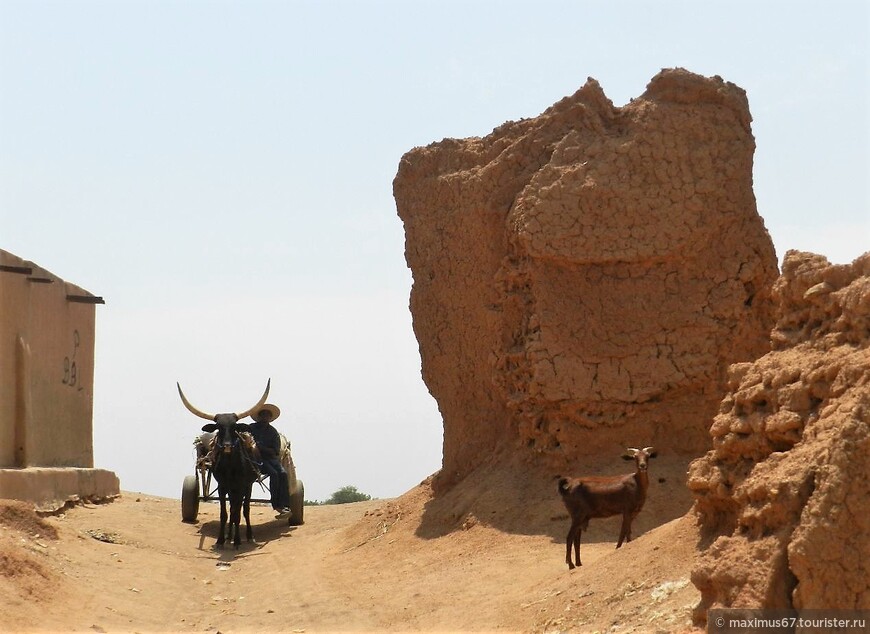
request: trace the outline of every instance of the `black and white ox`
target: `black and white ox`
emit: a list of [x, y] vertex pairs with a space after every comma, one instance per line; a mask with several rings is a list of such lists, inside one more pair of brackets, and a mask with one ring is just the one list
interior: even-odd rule
[[255, 448], [249, 435], [243, 433], [249, 430], [249, 425], [238, 421], [256, 412], [266, 403], [270, 388], [270, 379], [263, 395], [256, 405], [241, 413], [229, 413], [209, 414], [193, 406], [187, 399], [178, 383], [178, 392], [185, 407], [196, 416], [213, 422], [203, 425], [202, 430], [215, 434], [214, 457], [212, 467], [213, 476], [217, 482], [220, 504], [220, 532], [216, 543], [216, 547], [223, 547], [226, 536], [227, 519], [226, 498], [229, 498], [230, 509], [229, 516], [230, 527], [233, 532], [233, 543], [237, 549], [241, 544], [240, 527], [241, 514], [243, 509], [246, 526], [246, 539], [250, 542], [254, 541], [250, 521], [250, 503], [252, 487], [259, 475], [253, 461]]

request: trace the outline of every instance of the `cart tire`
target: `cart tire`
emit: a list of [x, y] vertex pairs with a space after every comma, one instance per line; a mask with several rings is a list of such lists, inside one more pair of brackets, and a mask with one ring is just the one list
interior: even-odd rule
[[195, 522], [198, 516], [199, 502], [199, 484], [196, 475], [189, 475], [184, 478], [181, 496], [182, 522]]
[[291, 494], [290, 499], [290, 505], [291, 515], [289, 519], [289, 525], [294, 526], [302, 525], [304, 522], [303, 512], [304, 514], [304, 486], [302, 480], [297, 480], [297, 488], [295, 493]]

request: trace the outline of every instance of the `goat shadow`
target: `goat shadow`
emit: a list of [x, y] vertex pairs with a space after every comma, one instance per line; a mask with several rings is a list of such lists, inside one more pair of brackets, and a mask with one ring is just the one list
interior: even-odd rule
[[[466, 505], [458, 502], [449, 495], [428, 501], [424, 508], [423, 520], [416, 531], [417, 536], [426, 539], [436, 539], [451, 533], [464, 530], [475, 524], [489, 526], [506, 533], [520, 535], [546, 535], [553, 543], [564, 544], [572, 520], [560, 500], [551, 494], [549, 499], [543, 496], [525, 502], [519, 509], [494, 508], [481, 499]], [[622, 515], [605, 518], [592, 518], [581, 539], [583, 543], [616, 543], [621, 529]], [[645, 522], [635, 521], [632, 533], [636, 537], [654, 527]]]
[[[433, 482], [437, 475], [427, 481], [437, 491], [424, 504], [421, 522], [415, 534], [424, 539], [435, 539], [480, 523], [506, 533], [520, 535], [545, 535], [554, 542], [564, 545], [571, 521], [557, 490], [557, 478], [551, 473], [524, 465], [503, 466], [494, 461], [476, 469], [457, 482], [448, 484]], [[644, 509], [632, 525], [633, 540], [663, 524], [686, 514], [692, 506], [692, 496], [685, 483], [685, 474], [692, 457], [661, 452], [651, 466], [650, 488]], [[617, 543], [623, 517], [618, 515], [606, 518], [592, 518], [581, 539], [582, 543]], [[622, 460], [607, 460], [576, 468], [577, 472], [598, 475], [622, 475], [631, 472]]]

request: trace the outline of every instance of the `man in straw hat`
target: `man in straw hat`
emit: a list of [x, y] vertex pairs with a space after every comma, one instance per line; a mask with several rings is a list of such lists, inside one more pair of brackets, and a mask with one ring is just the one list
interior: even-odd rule
[[275, 404], [265, 404], [250, 417], [256, 422], [249, 426], [258, 448], [262, 462], [262, 472], [270, 477], [270, 485], [271, 503], [279, 518], [289, 514], [290, 499], [288, 485], [288, 475], [280, 461], [281, 438], [278, 432], [271, 424], [280, 414], [280, 410]]

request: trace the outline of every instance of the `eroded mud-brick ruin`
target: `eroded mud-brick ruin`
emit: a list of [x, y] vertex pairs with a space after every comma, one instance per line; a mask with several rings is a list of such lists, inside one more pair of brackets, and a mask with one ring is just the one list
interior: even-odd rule
[[866, 553], [870, 553], [870, 456], [867, 347], [870, 342], [870, 255], [848, 266], [832, 266], [821, 256], [789, 252], [780, 277], [773, 245], [757, 210], [752, 185], [754, 141], [746, 92], [730, 82], [671, 68], [654, 77], [641, 97], [615, 108], [594, 79], [535, 118], [506, 123], [482, 138], [448, 139], [409, 151], [400, 162], [393, 190], [406, 235], [406, 259], [414, 277], [410, 303], [426, 384], [438, 403], [444, 422], [443, 468], [434, 481], [436, 492], [451, 490], [483, 464], [525, 462], [554, 474], [598, 455], [616, 455], [626, 444], [655, 446], [667, 454], [697, 459], [688, 481], [705, 535], [693, 580], [702, 593], [701, 610], [715, 606], [869, 607], [870, 587]]

